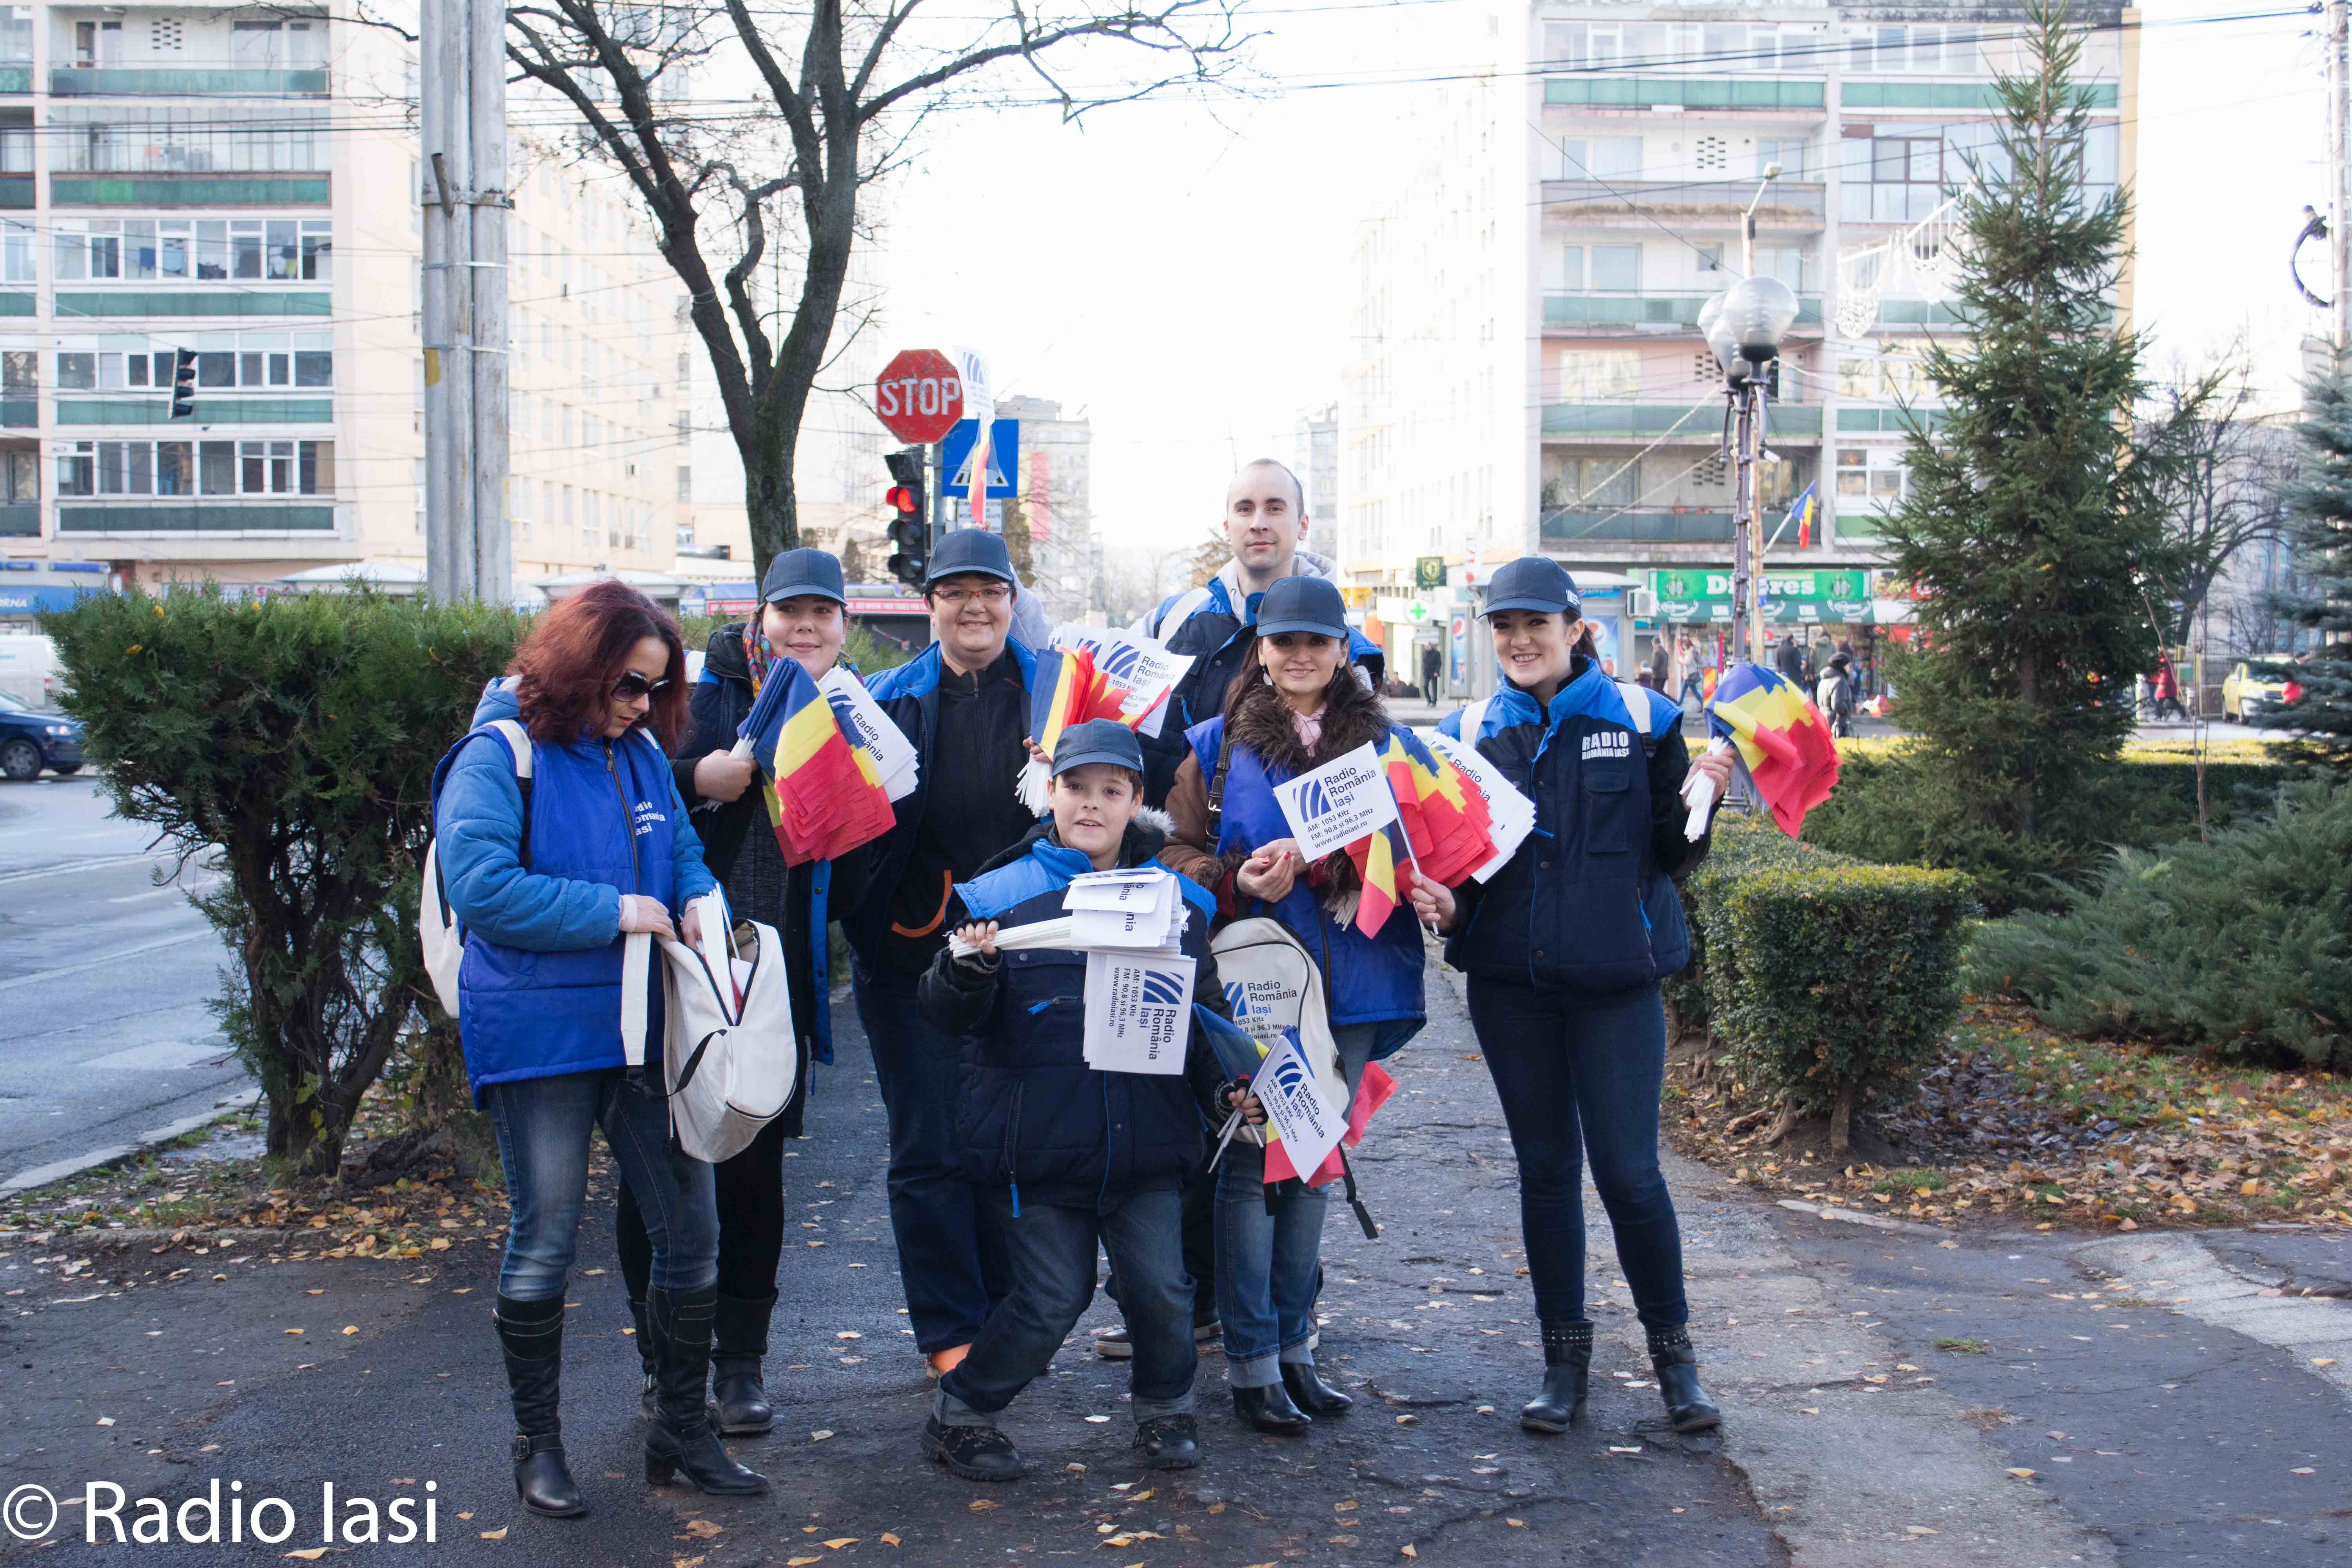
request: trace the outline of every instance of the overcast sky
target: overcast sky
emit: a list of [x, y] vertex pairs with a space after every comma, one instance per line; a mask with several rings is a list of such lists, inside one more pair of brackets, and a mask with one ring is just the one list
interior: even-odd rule
[[[1355, 293], [1349, 254], [1359, 221], [1380, 209], [1381, 148], [1437, 89], [1426, 85], [1304, 89], [1295, 84], [1425, 74], [1461, 56], [1488, 8], [1481, 0], [1423, 0], [1377, 18], [1328, 0], [1270, 0], [1253, 60], [1275, 83], [1265, 97], [1211, 110], [1179, 103], [1118, 106], [1065, 127], [1048, 111], [971, 113], [934, 121], [920, 164], [892, 191], [887, 267], [890, 347], [967, 342], [991, 353], [1001, 391], [1053, 398], [1093, 418], [1095, 521], [1112, 548], [1157, 553], [1189, 542], [1221, 512], [1224, 479], [1238, 461], [1265, 452], [1289, 458], [1297, 413], [1338, 399], [1350, 351], [1344, 324]], [[2149, 26], [2143, 35], [2138, 321], [2159, 334], [2158, 358], [2205, 356], [2247, 331], [2264, 383], [2291, 396], [2299, 339], [2315, 322], [2292, 292], [2285, 259], [2305, 202], [2324, 205], [2324, 101], [2310, 16]], [[2145, 10], [2150, 23], [2284, 8], [2214, 0], [2158, 0]]]

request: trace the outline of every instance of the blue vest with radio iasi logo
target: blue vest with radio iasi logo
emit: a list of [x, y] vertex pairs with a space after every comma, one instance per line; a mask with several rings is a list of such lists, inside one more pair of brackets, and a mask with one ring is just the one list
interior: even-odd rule
[[[1687, 928], [1672, 879], [1654, 862], [1647, 738], [1667, 734], [1681, 723], [1682, 710], [1668, 698], [1643, 688], [1625, 689], [1588, 660], [1543, 709], [1528, 693], [1508, 684], [1479, 707], [1478, 734], [1462, 735], [1463, 710], [1448, 715], [1438, 726], [1442, 734], [1471, 742], [1536, 805], [1536, 827], [1507, 863], [1473, 898], [1470, 914], [1447, 942], [1446, 960], [1465, 973], [1506, 981], [1599, 993], [1649, 984], [1685, 967], [1689, 952]], [[1627, 705], [1636, 694], [1647, 709], [1637, 717]]]
[[[1423, 936], [1408, 905], [1392, 911], [1376, 936], [1368, 939], [1352, 924], [1337, 926], [1302, 874], [1286, 897], [1266, 908], [1313, 956], [1322, 971], [1329, 1023], [1336, 1027], [1360, 1024], [1396, 1024], [1379, 1032], [1372, 1055], [1378, 1060], [1405, 1044], [1425, 1018]], [[1250, 850], [1294, 836], [1275, 796], [1275, 787], [1297, 775], [1281, 765], [1269, 768], [1248, 747], [1234, 745], [1227, 766], [1217, 855]], [[1184, 732], [1205, 781], [1214, 781], [1226, 722], [1221, 716], [1193, 726]], [[1236, 911], [1255, 902], [1235, 890]]]

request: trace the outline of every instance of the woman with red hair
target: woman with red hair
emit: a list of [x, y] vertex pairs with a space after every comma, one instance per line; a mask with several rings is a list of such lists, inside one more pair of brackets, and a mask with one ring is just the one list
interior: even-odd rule
[[[447, 903], [467, 932], [459, 980], [461, 1036], [474, 1098], [494, 1123], [509, 1195], [511, 1219], [495, 1310], [519, 1428], [512, 1451], [519, 1498], [535, 1514], [574, 1518], [587, 1510], [565, 1464], [558, 1412], [563, 1295], [585, 1197], [590, 1136], [599, 1126], [638, 1204], [653, 1252], [647, 1305], [661, 1414], [646, 1434], [646, 1479], [661, 1485], [680, 1469], [705, 1492], [763, 1492], [766, 1479], [730, 1458], [708, 1419], [704, 1399], [715, 1301], [717, 1230], [712, 1169], [672, 1146], [658, 1058], [663, 1016], [657, 968], [648, 993], [645, 1067], [625, 1064], [621, 1024], [625, 936], [635, 932], [677, 935], [672, 914], [715, 886], [676, 787], [667, 754], [687, 721], [686, 664], [676, 623], [642, 594], [609, 580], [554, 606], [539, 620], [436, 773], [436, 833]], [[517, 745], [528, 745], [530, 783], [525, 788]], [[698, 941], [695, 917], [687, 915], [684, 938]]]

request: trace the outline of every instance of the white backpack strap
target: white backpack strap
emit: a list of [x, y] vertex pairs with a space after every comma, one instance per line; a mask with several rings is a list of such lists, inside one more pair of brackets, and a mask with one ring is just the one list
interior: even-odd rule
[[1491, 698], [1480, 698], [1471, 702], [1463, 709], [1460, 728], [1460, 741], [1465, 745], [1475, 747], [1479, 740], [1484, 721], [1491, 701]]
[[1155, 639], [1164, 641], [1171, 626], [1179, 627], [1209, 601], [1210, 589], [1204, 585], [1192, 589], [1177, 598], [1160, 617], [1151, 633]]
[[625, 1065], [642, 1068], [646, 1059], [646, 1021], [652, 963], [657, 961], [652, 935], [645, 931], [625, 935], [620, 1022]]
[[497, 731], [507, 743], [518, 779], [530, 782], [533, 776], [533, 747], [527, 730], [520, 721], [509, 719], [489, 721], [484, 728]]
[[1620, 679], [1615, 682], [1628, 715], [1630, 725], [1640, 738], [1645, 756], [1654, 751], [1659, 737], [1654, 729], [1654, 721], [1647, 689], [1637, 682]]

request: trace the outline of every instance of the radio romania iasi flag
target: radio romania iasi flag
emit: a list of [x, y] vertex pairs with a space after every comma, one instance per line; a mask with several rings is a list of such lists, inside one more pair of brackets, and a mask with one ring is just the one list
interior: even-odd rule
[[1814, 703], [1779, 672], [1745, 661], [1731, 668], [1722, 679], [1708, 707], [1710, 734], [1736, 744], [1759, 792], [1777, 823], [1792, 837], [1799, 837], [1804, 814], [1828, 797], [1839, 777], [1839, 756], [1832, 731]]
[[[1142, 723], [1166, 699], [1165, 693], [1156, 701], [1131, 714], [1122, 711], [1130, 695], [1129, 688], [1114, 684], [1108, 673], [1098, 668], [1091, 648], [1048, 648], [1036, 653], [1030, 704], [1030, 740], [1050, 760], [1065, 730], [1097, 719], [1111, 719], [1132, 729]], [[1033, 756], [1016, 782], [1016, 793], [1032, 812], [1045, 813], [1047, 768]]]
[[832, 706], [799, 663], [779, 658], [772, 666], [739, 732], [752, 742], [752, 754], [765, 776], [763, 790], [770, 821], [788, 865], [836, 858], [889, 830], [896, 818], [872, 755], [845, 736]]

